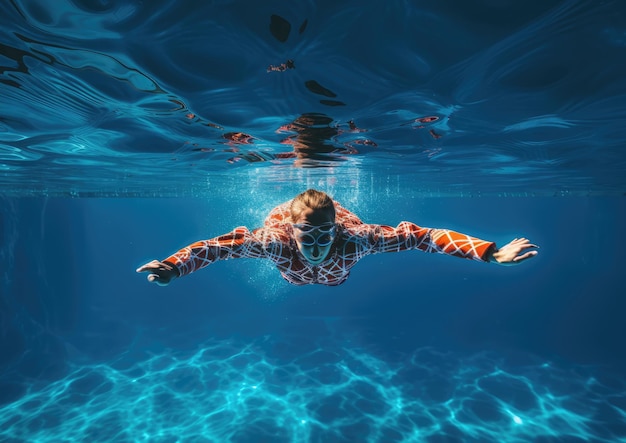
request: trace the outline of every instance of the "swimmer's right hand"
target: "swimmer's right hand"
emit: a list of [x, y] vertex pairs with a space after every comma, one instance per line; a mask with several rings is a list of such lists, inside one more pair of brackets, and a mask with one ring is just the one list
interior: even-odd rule
[[167, 286], [174, 278], [178, 277], [179, 273], [175, 267], [165, 262], [161, 262], [157, 260], [154, 260], [136, 269], [136, 272], [149, 272], [147, 278], [149, 282], [154, 282], [161, 286]]

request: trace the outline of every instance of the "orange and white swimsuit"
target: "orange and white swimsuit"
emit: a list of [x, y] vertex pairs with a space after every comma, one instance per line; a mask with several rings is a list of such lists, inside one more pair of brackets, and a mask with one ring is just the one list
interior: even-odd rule
[[291, 200], [273, 209], [265, 220], [263, 227], [251, 231], [245, 227], [237, 227], [231, 232], [212, 239], [195, 242], [163, 260], [176, 267], [180, 276], [187, 275], [216, 261], [237, 258], [263, 258], [271, 260], [288, 282], [296, 285], [319, 284], [334, 286], [342, 283], [348, 278], [351, 268], [362, 258], [371, 254], [417, 249], [427, 252], [440, 253], [480, 261], [489, 261], [489, 253], [496, 244], [453, 231], [444, 229], [423, 228], [409, 222], [402, 222], [396, 227], [363, 223], [358, 217], [335, 202], [337, 234], [325, 261], [315, 266], [310, 264], [300, 252], [295, 242], [290, 216]]

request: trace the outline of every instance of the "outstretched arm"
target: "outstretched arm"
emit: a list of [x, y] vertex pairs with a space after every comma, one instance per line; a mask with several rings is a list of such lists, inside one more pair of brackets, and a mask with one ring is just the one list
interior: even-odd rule
[[495, 243], [450, 230], [445, 229], [423, 228], [409, 222], [402, 222], [395, 228], [383, 225], [362, 225], [358, 228], [365, 237], [368, 230], [371, 247], [370, 252], [376, 253], [381, 252], [395, 252], [412, 249], [419, 249], [425, 252], [441, 253], [463, 258], [488, 262], [492, 261], [504, 265], [513, 265], [533, 257], [537, 254], [536, 245], [532, 244], [526, 238], [516, 239], [499, 249]]
[[246, 227], [239, 227], [229, 233], [209, 240], [198, 241], [182, 249], [162, 261], [154, 260], [138, 268], [136, 272], [148, 272], [147, 280], [163, 286], [168, 284], [175, 278], [186, 275], [207, 266], [216, 261], [232, 258], [261, 258], [266, 256], [265, 246], [273, 239], [268, 235], [263, 235], [264, 230], [258, 230], [252, 233]]
[[420, 227], [410, 222], [402, 222], [396, 227], [381, 225], [362, 225], [373, 228], [373, 235], [369, 238], [373, 243], [371, 252], [377, 253], [382, 252], [397, 252], [405, 250], [417, 249], [432, 253], [440, 253], [457, 257], [480, 261], [489, 261], [490, 252], [496, 248], [495, 243], [477, 238], [451, 230]]

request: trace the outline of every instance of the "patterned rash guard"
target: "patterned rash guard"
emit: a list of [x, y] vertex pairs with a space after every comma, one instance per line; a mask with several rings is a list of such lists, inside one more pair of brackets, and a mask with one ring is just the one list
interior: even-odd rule
[[245, 227], [237, 227], [231, 232], [215, 238], [196, 242], [180, 250], [163, 261], [174, 266], [182, 277], [217, 261], [238, 258], [263, 258], [271, 260], [279, 270], [285, 280], [295, 285], [320, 284], [333, 286], [341, 284], [348, 278], [351, 268], [362, 258], [371, 254], [417, 249], [427, 252], [440, 253], [480, 261], [488, 261], [489, 253], [495, 246], [494, 242], [489, 242], [450, 230], [442, 229], [423, 228], [409, 222], [402, 222], [396, 227], [363, 223], [357, 216], [335, 202], [337, 234], [325, 261], [315, 266], [310, 264], [299, 251], [295, 241], [290, 216], [291, 200], [273, 209], [265, 220], [263, 227], [252, 231]]

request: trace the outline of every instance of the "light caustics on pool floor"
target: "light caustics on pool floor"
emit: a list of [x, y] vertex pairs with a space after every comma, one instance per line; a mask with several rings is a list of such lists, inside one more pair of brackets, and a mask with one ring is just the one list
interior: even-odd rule
[[444, 441], [518, 442], [559, 440], [611, 442], [626, 441], [626, 392], [621, 382], [600, 381], [587, 369], [563, 369], [546, 362], [507, 368], [506, 360], [484, 355], [462, 356], [426, 348], [418, 349], [402, 363], [391, 364], [362, 349], [328, 346], [287, 361], [272, 357], [277, 346], [269, 337], [250, 344], [222, 341], [203, 345], [199, 350], [187, 353], [168, 351], [134, 363], [128, 358], [109, 363], [76, 367], [65, 378], [33, 391], [0, 409], [0, 436], [3, 441], [227, 442], [268, 441], [276, 442], [349, 441], [393, 442]]

